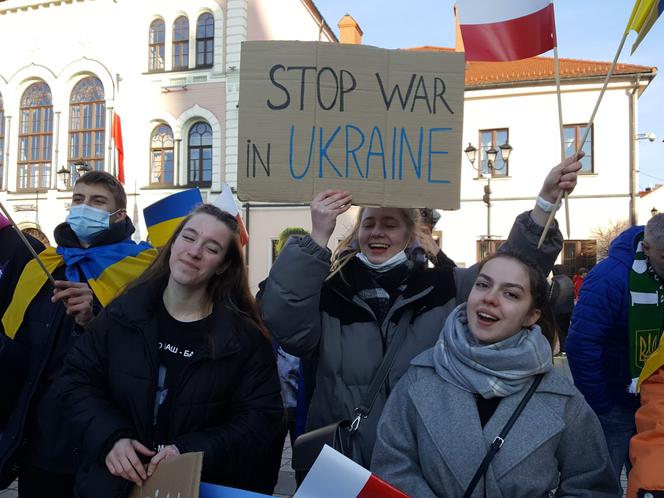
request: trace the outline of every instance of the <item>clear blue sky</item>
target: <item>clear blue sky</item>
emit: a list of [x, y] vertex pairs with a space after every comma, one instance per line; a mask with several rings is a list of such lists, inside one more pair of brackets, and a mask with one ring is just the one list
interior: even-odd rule
[[[338, 34], [337, 21], [348, 12], [358, 21], [364, 33], [363, 43], [385, 48], [406, 48], [424, 45], [453, 46], [455, 30], [452, 0], [314, 0], [318, 8], [334, 31]], [[559, 57], [607, 61], [612, 61], [634, 4], [634, 0], [559, 0], [555, 2]], [[639, 141], [640, 183], [642, 188], [664, 182], [664, 74], [658, 74], [639, 100], [638, 132], [655, 132], [657, 138], [656, 142]], [[657, 22], [633, 56], [629, 56], [636, 33], [631, 33], [620, 58], [620, 62], [654, 66], [664, 72], [664, 15]]]

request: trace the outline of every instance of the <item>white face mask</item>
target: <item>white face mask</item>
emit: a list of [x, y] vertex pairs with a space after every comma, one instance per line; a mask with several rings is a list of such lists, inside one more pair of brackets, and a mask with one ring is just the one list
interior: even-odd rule
[[396, 267], [408, 260], [405, 250], [401, 250], [389, 259], [381, 263], [372, 263], [363, 252], [357, 252], [356, 257], [369, 268], [381, 273], [386, 272]]

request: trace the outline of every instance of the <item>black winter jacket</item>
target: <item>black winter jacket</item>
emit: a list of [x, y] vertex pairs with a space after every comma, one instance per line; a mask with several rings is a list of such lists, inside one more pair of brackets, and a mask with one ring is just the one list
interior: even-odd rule
[[[144, 284], [130, 290], [110, 304], [88, 327], [86, 333], [67, 356], [59, 387], [66, 417], [70, 422], [81, 451], [81, 464], [76, 476], [76, 493], [81, 498], [120, 498], [128, 493], [131, 483], [108, 472], [103, 460], [114, 442], [123, 437], [135, 438], [148, 447], [153, 447], [153, 411], [157, 382], [159, 332], [156, 315], [164, 286]], [[179, 384], [173, 391], [168, 439], [183, 452], [204, 452], [202, 481], [251, 489], [257, 472], [255, 464], [277, 433], [282, 414], [279, 380], [271, 345], [250, 322], [222, 304], [215, 304], [211, 322], [218, 326], [211, 332], [211, 343], [184, 371]]]
[[[12, 226], [7, 226], [0, 229], [0, 319], [4, 314], [13, 297], [17, 282], [25, 266], [33, 257], [21, 240]], [[17, 347], [21, 349], [15, 342], [4, 335], [3, 327], [0, 320], [0, 377], [3, 384], [3, 388], [0, 393], [0, 433], [2, 433], [14, 404], [17, 391], [20, 386], [20, 382], [13, 382], [24, 363], [24, 353], [15, 351]], [[43, 244], [36, 239], [26, 234], [27, 239], [35, 251], [39, 254], [44, 248]]]
[[[73, 474], [75, 469], [74, 449], [53, 385], [59, 375], [65, 356], [85, 329], [77, 325], [73, 317], [67, 314], [62, 302], [52, 303], [53, 287], [47, 282], [34, 297], [26, 311], [24, 319], [14, 339], [9, 339], [3, 334], [0, 338], [0, 370], [2, 381], [0, 385], [0, 411], [6, 414], [0, 426], [0, 489], [7, 487], [16, 477], [21, 466], [26, 462], [41, 469], [62, 474]], [[123, 222], [114, 224], [94, 239], [91, 246], [109, 245], [126, 240], [135, 230], [130, 220], [126, 218]], [[58, 246], [69, 247], [81, 247], [80, 242], [67, 222], [57, 226], [54, 233]], [[52, 272], [55, 280], [67, 280], [64, 264]], [[102, 307], [96, 298], [92, 310], [97, 313]], [[79, 268], [80, 282], [86, 282], [85, 276]]]

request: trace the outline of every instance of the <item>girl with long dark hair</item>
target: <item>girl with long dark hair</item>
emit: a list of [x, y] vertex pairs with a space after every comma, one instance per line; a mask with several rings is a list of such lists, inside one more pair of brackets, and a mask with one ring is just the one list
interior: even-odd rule
[[69, 420], [81, 452], [81, 463], [76, 478], [76, 490], [80, 498], [125, 497], [133, 483], [142, 484], [162, 461], [185, 452], [204, 452], [202, 480], [266, 492], [272, 490], [258, 489], [255, 463], [278, 430], [282, 412], [279, 381], [270, 341], [250, 293], [235, 218], [211, 205], [203, 205], [185, 218], [150, 268], [95, 319], [66, 360], [60, 388], [66, 416]]

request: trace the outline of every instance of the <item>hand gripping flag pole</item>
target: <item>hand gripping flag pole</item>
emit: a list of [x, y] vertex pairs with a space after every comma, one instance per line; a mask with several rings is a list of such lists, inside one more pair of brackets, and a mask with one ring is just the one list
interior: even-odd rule
[[[661, 15], [664, 11], [664, 0], [637, 0], [635, 4], [623, 35], [595, 106], [577, 151], [582, 150], [595, 118], [596, 114], [616, 65], [625, 43], [628, 35], [631, 30], [635, 31], [638, 35], [637, 39], [632, 48], [632, 53], [636, 49], [655, 22]], [[542, 234], [538, 243], [538, 247], [540, 247], [552, 222], [556, 211], [552, 211], [549, 215]], [[560, 202], [564, 192], [560, 192], [557, 197], [556, 204]]]

